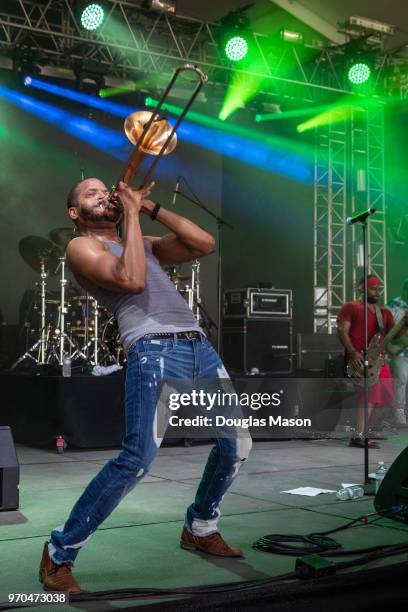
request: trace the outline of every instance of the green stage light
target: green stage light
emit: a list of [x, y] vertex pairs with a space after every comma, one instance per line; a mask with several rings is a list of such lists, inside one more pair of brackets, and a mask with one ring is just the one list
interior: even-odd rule
[[367, 82], [371, 75], [371, 69], [367, 64], [362, 62], [354, 63], [350, 68], [348, 72], [348, 78], [351, 83], [357, 85]]
[[105, 14], [104, 10], [100, 4], [94, 3], [89, 3], [83, 10], [80, 17], [81, 24], [84, 29], [91, 31], [98, 29], [102, 24], [104, 20]]
[[225, 49], [225, 53], [228, 59], [232, 61], [239, 61], [243, 59], [247, 56], [248, 52], [248, 44], [246, 40], [241, 36], [233, 36], [226, 42]]

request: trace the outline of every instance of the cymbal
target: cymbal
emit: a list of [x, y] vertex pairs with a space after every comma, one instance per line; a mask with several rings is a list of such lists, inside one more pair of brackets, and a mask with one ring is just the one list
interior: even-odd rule
[[175, 284], [186, 281], [191, 279], [191, 275], [181, 275], [177, 273], [175, 274], [170, 274], [170, 280]]
[[49, 232], [49, 236], [53, 243], [57, 245], [65, 251], [68, 244], [73, 237], [74, 236], [74, 232], [73, 228], [63, 227], [59, 228], [55, 228]]
[[21, 238], [19, 245], [19, 250], [20, 254], [26, 263], [37, 272], [41, 272], [41, 262], [44, 261], [45, 269], [51, 277], [56, 274], [56, 269], [59, 263], [60, 251], [57, 246], [53, 244], [48, 240], [44, 238], [32, 235]]

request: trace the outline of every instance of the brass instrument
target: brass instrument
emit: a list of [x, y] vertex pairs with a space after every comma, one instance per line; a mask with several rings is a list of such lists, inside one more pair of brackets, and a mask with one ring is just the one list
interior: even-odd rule
[[[156, 156], [152, 162], [138, 188], [139, 189], [148, 184], [154, 170], [162, 155], [167, 155], [173, 151], [177, 143], [176, 131], [208, 78], [206, 74], [196, 66], [187, 64], [178, 68], [167, 86], [160, 99], [157, 107], [153, 112], [147, 111], [134, 112], [126, 118], [124, 126], [125, 133], [134, 146], [133, 150], [127, 162], [125, 167], [110, 193], [110, 198], [120, 181], [130, 184], [145, 155], [148, 154]], [[161, 109], [179, 75], [185, 71], [190, 71], [195, 73], [199, 80], [188, 101], [173, 127], [160, 114]]]

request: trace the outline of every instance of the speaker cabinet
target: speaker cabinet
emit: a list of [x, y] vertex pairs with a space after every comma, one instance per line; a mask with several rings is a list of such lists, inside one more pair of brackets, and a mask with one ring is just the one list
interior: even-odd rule
[[18, 509], [19, 503], [19, 466], [13, 440], [12, 434], [9, 427], [0, 426], [0, 511], [13, 510]]
[[259, 373], [288, 374], [292, 372], [292, 321], [288, 319], [284, 320], [266, 319], [250, 319], [245, 318], [224, 319], [223, 324], [222, 342], [223, 350], [223, 360], [226, 367], [237, 372], [250, 373], [252, 369], [257, 369]]
[[[408, 447], [406, 447], [398, 456], [387, 470], [384, 478], [375, 497], [374, 504], [375, 510], [388, 518], [408, 523]], [[399, 511], [390, 513], [389, 509], [399, 507]]]

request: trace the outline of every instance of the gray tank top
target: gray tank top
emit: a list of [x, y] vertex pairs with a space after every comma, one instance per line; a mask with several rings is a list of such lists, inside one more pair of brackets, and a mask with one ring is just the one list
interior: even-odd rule
[[[187, 303], [162, 269], [158, 261], [152, 252], [150, 244], [145, 240], [144, 242], [147, 266], [146, 286], [144, 291], [139, 294], [133, 294], [105, 289], [100, 287], [92, 290], [92, 296], [105, 307], [114, 314], [117, 319], [121, 341], [126, 353], [134, 342], [147, 334], [154, 333], [174, 333], [184, 331], [198, 331], [203, 333]], [[103, 241], [113, 254], [120, 258], [123, 251], [123, 246], [113, 241]]]

